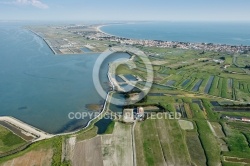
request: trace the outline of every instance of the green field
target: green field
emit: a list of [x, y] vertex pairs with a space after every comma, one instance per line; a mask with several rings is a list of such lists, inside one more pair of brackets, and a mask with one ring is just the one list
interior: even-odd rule
[[[167, 81], [176, 81], [172, 86], [177, 88], [186, 92], [193, 93], [205, 94], [204, 90], [207, 85], [210, 76], [215, 76], [208, 93], [211, 97], [215, 96], [226, 99], [232, 99], [238, 101], [250, 101], [250, 76], [242, 70], [242, 68], [234, 65], [232, 55], [228, 55], [223, 53], [207, 52], [201, 55], [200, 51], [192, 50], [186, 50], [166, 48], [142, 47], [140, 49], [144, 50], [146, 53], [154, 55], [149, 57], [153, 65], [154, 72], [155, 76], [154, 82], [165, 85]], [[131, 70], [121, 67], [118, 73], [128, 73], [138, 75], [144, 78], [145, 76], [145, 65], [144, 68], [142, 62], [137, 57], [135, 61], [138, 68], [135, 70]], [[249, 56], [244, 55], [240, 55], [236, 58], [238, 62], [239, 60], [242, 66], [245, 59], [248, 62]], [[192, 91], [195, 85], [200, 79], [202, 82], [197, 93]], [[223, 57], [226, 59], [224, 63], [220, 64], [213, 62], [213, 59], [218, 59], [220, 58]], [[230, 87], [228, 81], [232, 78], [232, 88]], [[153, 62], [165, 62], [160, 65]], [[224, 68], [224, 64], [232, 66]], [[189, 80], [189, 81], [184, 84], [185, 80]]]
[[8, 152], [9, 151], [17, 148], [26, 143], [26, 141], [25, 141], [21, 138], [14, 134], [10, 131], [4, 127], [0, 125], [0, 153]]
[[200, 142], [199, 136], [198, 136], [197, 132], [187, 132], [186, 135], [186, 141], [188, 148], [192, 163], [194, 163], [196, 165], [202, 166], [206, 165], [207, 159], [206, 161], [206, 156], [203, 148]]
[[163, 163], [178, 165], [190, 165], [190, 160], [189, 155], [183, 132], [180, 128], [176, 120], [156, 119], [158, 120], [148, 120], [140, 124], [138, 129], [136, 131], [135, 136], [140, 138], [143, 140], [137, 140], [143, 143], [138, 142], [137, 150], [138, 150], [137, 154], [143, 153], [144, 154], [137, 157], [138, 164], [142, 163], [146, 163], [146, 165], [160, 165]]
[[220, 160], [220, 150], [217, 141], [214, 136], [208, 125], [207, 121], [203, 120], [198, 120], [196, 121], [197, 129], [199, 134], [200, 140], [201, 138], [201, 143], [204, 149], [207, 159], [207, 164], [210, 165], [219, 165], [221, 161]]
[[[246, 158], [250, 159], [249, 152], [250, 154], [249, 139], [249, 134], [250, 132], [245, 130], [243, 131], [242, 130], [243, 129], [241, 124], [237, 123], [232, 123], [234, 124], [229, 124], [227, 132], [227, 138], [226, 140], [228, 144], [228, 146], [230, 150], [229, 152], [225, 152], [224, 155], [229, 156], [244, 158]], [[249, 125], [246, 127], [249, 128]], [[241, 131], [243, 132], [239, 132]]]

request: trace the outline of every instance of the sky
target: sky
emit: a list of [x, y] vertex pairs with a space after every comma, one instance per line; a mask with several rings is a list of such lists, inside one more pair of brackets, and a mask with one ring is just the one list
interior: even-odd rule
[[142, 20], [171, 21], [250, 21], [250, 1], [248, 0], [0, 0], [0, 20], [35, 20], [39, 21], [46, 20], [56, 21], [83, 20], [91, 20], [106, 21], [113, 20], [117, 21], [128, 20], [138, 21]]

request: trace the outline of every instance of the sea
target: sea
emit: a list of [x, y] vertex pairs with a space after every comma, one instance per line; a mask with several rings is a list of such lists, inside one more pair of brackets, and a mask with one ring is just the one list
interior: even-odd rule
[[[86, 104], [97, 104], [104, 105], [105, 100], [99, 95], [94, 86], [92, 76], [94, 64], [99, 55], [93, 53], [78, 55], [54, 55], [45, 42], [39, 37], [24, 28], [26, 24], [14, 23], [0, 23], [0, 116], [12, 116], [48, 133], [55, 134], [73, 131], [86, 126], [91, 117], [76, 116], [82, 119], [75, 119], [71, 120], [68, 116], [71, 112], [75, 113], [92, 112], [86, 108]], [[130, 55], [125, 53], [116, 53], [106, 58], [101, 67], [99, 76], [102, 86], [107, 92], [110, 90], [109, 81], [107, 75], [109, 63], [121, 58], [130, 58]]]
[[140, 22], [138, 23], [132, 22], [126, 24], [122, 23], [121, 24], [117, 23], [102, 27], [101, 30], [109, 34], [127, 38], [138, 39], [158, 40], [169, 41], [189, 42], [194, 43], [213, 43], [217, 44], [238, 45], [250, 45], [250, 22]]
[[[86, 107], [87, 104], [104, 104], [104, 99], [99, 96], [93, 84], [92, 75], [93, 67], [99, 54], [90, 53], [78, 55], [55, 55], [43, 40], [23, 27], [31, 23], [0, 22], [0, 116], [12, 116], [40, 129], [53, 134], [62, 133], [76, 130], [85, 126], [91, 118], [78, 119], [70, 120], [67, 115], [71, 112], [91, 112]], [[250, 23], [208, 23], [164, 22], [140, 22], [139, 23], [111, 24], [100, 29], [105, 32], [114, 35], [136, 39], [145, 39], [190, 42], [199, 42], [216, 43], [236, 45], [250, 45]], [[113, 61], [120, 58], [129, 58], [130, 56], [125, 53], [116, 53], [103, 63], [99, 77], [104, 88], [109, 91], [109, 81], [107, 77], [108, 68], [108, 64]], [[111, 105], [113, 109], [116, 110], [115, 106]]]

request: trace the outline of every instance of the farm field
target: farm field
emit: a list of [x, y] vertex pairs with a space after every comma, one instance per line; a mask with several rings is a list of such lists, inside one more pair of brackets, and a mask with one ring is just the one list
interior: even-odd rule
[[194, 132], [188, 131], [190, 132], [186, 132], [186, 143], [188, 148], [192, 163], [196, 165], [203, 166], [205, 166], [207, 161], [206, 158], [206, 156], [204, 150], [202, 146], [198, 135], [197, 132], [193, 131]]
[[101, 143], [101, 138], [99, 137], [94, 137], [94, 138], [76, 143], [74, 147], [74, 149], [72, 161], [72, 166], [76, 166], [81, 165], [82, 162], [83, 164], [87, 166], [98, 165], [102, 166], [103, 164], [102, 154]]
[[143, 138], [141, 143], [138, 139], [136, 142], [136, 146], [137, 154], [144, 154], [142, 155], [138, 155], [137, 158], [138, 164], [142, 163], [146, 163], [146, 165], [190, 165], [191, 163], [183, 132], [178, 124], [179, 123], [175, 120], [156, 119], [158, 120], [149, 120], [137, 125], [139, 125], [135, 133], [135, 137]]
[[62, 148], [62, 144], [63, 138], [61, 137], [57, 137], [55, 138], [50, 139], [46, 140], [43, 140], [39, 142], [37, 142], [31, 145], [26, 149], [20, 152], [6, 157], [0, 158], [0, 165], [2, 166], [3, 165], [7, 166], [12, 165], [21, 166], [34, 165], [42, 165], [46, 166], [55, 165], [63, 165], [67, 163], [61, 161]]
[[3, 153], [4, 153], [17, 148], [25, 144], [26, 142], [26, 141], [16, 135], [9, 130], [4, 127], [0, 125], [0, 154]]
[[[182, 134], [183, 147], [187, 150], [184, 156], [188, 156], [188, 160], [182, 163], [198, 165], [240, 165], [240, 161], [248, 162], [249, 158], [248, 153], [250, 135], [248, 131], [242, 131], [248, 128], [241, 126], [241, 129], [237, 129], [231, 125], [227, 125], [228, 121], [224, 116], [229, 116], [250, 117], [248, 112], [242, 109], [244, 111], [238, 111], [234, 108], [229, 110], [223, 105], [231, 104], [236, 105], [249, 102], [249, 93], [248, 89], [250, 82], [250, 77], [245, 73], [231, 73], [224, 69], [222, 64], [215, 63], [210, 59], [216, 59], [224, 56], [227, 64], [233, 64], [233, 57], [230, 55], [207, 55], [206, 60], [195, 57], [196, 64], [182, 63], [176, 63], [179, 65], [169, 67], [167, 63], [174, 63], [179, 61], [178, 58], [179, 54], [184, 59], [183, 52], [174, 51], [170, 54], [169, 52], [159, 53], [159, 49], [157, 55], [151, 58], [164, 60], [165, 54], [169, 55], [166, 63], [154, 68], [157, 78], [148, 95], [143, 102], [139, 102], [134, 106], [154, 105], [158, 105], [167, 112], [178, 112], [182, 114], [182, 119], [192, 121], [195, 128], [188, 130], [183, 130], [177, 122], [178, 129], [174, 129], [175, 132], [179, 130]], [[175, 164], [176, 160], [174, 159], [176, 155], [175, 151], [178, 152], [178, 148], [174, 148], [168, 144], [168, 139], [171, 138], [171, 132], [163, 134], [157, 130], [158, 125], [164, 123], [160, 120], [150, 120], [138, 124], [135, 131], [137, 136], [137, 163], [140, 165], [161, 165], [165, 162], [167, 165]], [[165, 128], [172, 128], [177, 124], [165, 122], [165, 127], [160, 127], [162, 131], [168, 130]], [[226, 111], [215, 111], [221, 106]], [[219, 106], [214, 106], [213, 100], [217, 102]], [[231, 135], [227, 133], [227, 129], [230, 129]], [[138, 141], [142, 139], [146, 141]], [[240, 141], [237, 144], [236, 140]], [[143, 73], [142, 69], [140, 72]]]
[[[137, 105], [159, 104], [168, 112], [179, 112], [181, 107], [179, 106], [183, 105], [185, 114], [182, 118], [184, 120], [188, 119], [194, 123], [194, 128], [183, 130], [180, 124], [177, 123], [184, 139], [184, 143], [188, 150], [189, 162], [198, 165], [230, 165], [241, 164], [231, 157], [236, 157], [237, 159], [247, 161], [249, 156], [247, 158], [248, 146], [247, 141], [250, 140], [249, 128], [250, 123], [244, 123], [244, 125], [231, 125], [237, 123], [228, 121], [222, 117], [227, 115], [247, 117], [249, 113], [245, 111], [243, 112], [238, 112], [233, 107], [230, 112], [228, 111], [224, 111], [220, 112], [216, 111], [217, 107], [227, 110], [228, 109], [219, 103], [229, 103], [220, 98], [216, 105], [214, 98], [210, 98], [200, 95], [187, 97], [184, 92], [175, 90], [168, 90], [158, 86], [157, 87], [153, 87], [150, 93], [155, 95], [148, 95], [145, 101]], [[164, 148], [168, 149], [172, 146], [165, 145], [161, 151], [161, 144], [167, 142], [167, 137], [171, 137], [171, 133], [166, 135], [162, 137], [161, 132], [157, 132], [157, 125], [163, 123], [159, 120], [150, 120], [137, 124], [136, 133], [138, 136], [138, 140], [145, 139], [145, 142], [138, 141], [137, 148], [137, 162], [144, 165], [150, 163], [149, 165], [155, 165], [160, 164], [165, 161], [165, 162], [174, 161], [172, 157], [168, 157], [166, 161], [164, 159], [164, 154], [172, 156], [174, 153], [170, 155], [171, 149], [164, 153]], [[236, 146], [247, 148], [240, 150], [233, 145], [233, 149], [231, 144], [239, 144]], [[163, 131], [170, 126], [165, 124], [164, 128], [162, 124], [160, 128]], [[233, 131], [230, 136], [227, 131]], [[242, 141], [237, 143], [233, 141], [235, 140]], [[171, 127], [175, 123], [169, 123]], [[146, 132], [150, 130], [150, 134]], [[145, 153], [142, 153], [142, 148]], [[238, 135], [236, 131], [240, 132]], [[173, 121], [172, 119], [167, 121]], [[161, 141], [162, 138], [165, 141]], [[177, 131], [177, 129], [172, 131]]]
[[[241, 64], [239, 65], [234, 65], [233, 57], [234, 56], [222, 53], [206, 52], [201, 54], [199, 51], [191, 50], [187, 50], [173, 49], [169, 48], [165, 49], [151, 47], [147, 48], [140, 48], [152, 56], [149, 57], [152, 62], [157, 60], [166, 62], [164, 63], [152, 63], [153, 65], [155, 77], [154, 81], [156, 83], [176, 88], [185, 92], [208, 95], [211, 97], [218, 97], [224, 99], [233, 100], [241, 102], [250, 102], [250, 75], [244, 70], [242, 70], [243, 66], [247, 65], [250, 59], [249, 55], [237, 55], [236, 62]], [[142, 75], [145, 73], [145, 66], [143, 67], [142, 62], [137, 58], [135, 58], [136, 66], [137, 64], [139, 68], [131, 72], [135, 74]], [[225, 59], [224, 62], [219, 64], [214, 61], [218, 59]], [[130, 70], [126, 70], [126, 74], [127, 72]]]
[[120, 165], [124, 166], [129, 165], [133, 165], [133, 158], [132, 139], [131, 130], [132, 126], [120, 123], [115, 123], [113, 134], [109, 135], [110, 134], [101, 136], [102, 138], [102, 144], [101, 144], [103, 159], [103, 165], [106, 166], [112, 165], [112, 164], [116, 165]]
[[52, 158], [53, 152], [50, 148], [49, 150], [43, 150], [33, 151], [29, 152], [24, 155], [20, 157], [18, 157], [2, 164], [0, 164], [2, 166], [23, 166], [36, 165], [40, 165], [47, 166], [51, 165], [52, 161]]

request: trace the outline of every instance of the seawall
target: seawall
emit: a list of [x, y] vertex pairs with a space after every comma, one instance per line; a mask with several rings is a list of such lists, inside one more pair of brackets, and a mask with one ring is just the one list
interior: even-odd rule
[[37, 33], [29, 29], [28, 30], [43, 40], [54, 54], [56, 55], [57, 54], [55, 50], [53, 48], [48, 42], [47, 40], [46, 40], [41, 36]]

